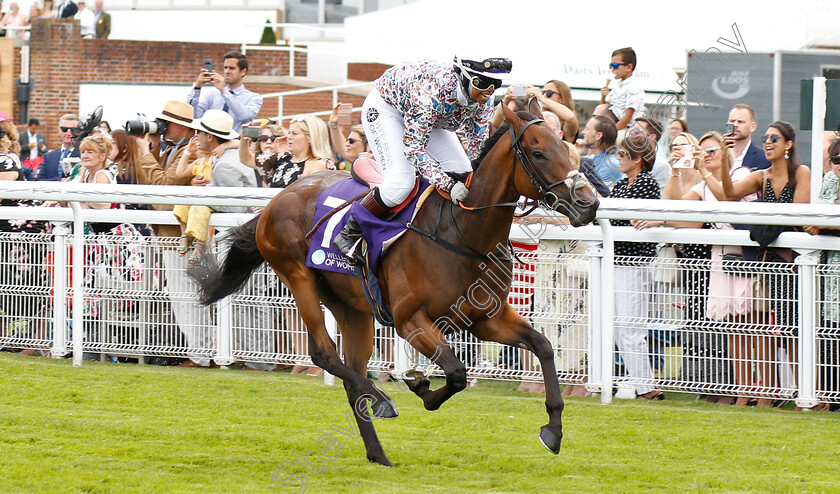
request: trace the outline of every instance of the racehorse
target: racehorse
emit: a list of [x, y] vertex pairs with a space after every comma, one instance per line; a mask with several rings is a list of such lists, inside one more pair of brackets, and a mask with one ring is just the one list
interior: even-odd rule
[[[405, 375], [405, 384], [422, 399], [426, 410], [434, 410], [467, 385], [466, 368], [446, 342], [445, 334], [466, 329], [480, 339], [527, 349], [539, 358], [543, 374], [549, 423], [541, 428], [539, 438], [545, 447], [557, 455], [562, 437], [563, 406], [551, 343], [507, 303], [511, 274], [511, 260], [506, 250], [517, 199], [522, 195], [545, 204], [568, 217], [575, 227], [593, 221], [599, 203], [594, 191], [572, 165], [567, 147], [541, 119], [539, 110], [515, 113], [504, 107], [505, 126], [488, 140], [480, 158], [475, 163], [466, 207], [459, 208], [437, 193], [430, 195], [411, 223], [434, 236], [406, 232], [382, 259], [378, 273], [379, 283], [394, 319], [396, 332], [418, 351], [444, 370], [445, 384], [434, 391], [423, 374]], [[348, 177], [344, 172], [321, 172], [299, 179], [276, 196], [258, 216], [230, 232], [226, 238], [228, 252], [219, 267], [209, 255], [202, 256], [202, 264], [192, 269], [204, 304], [212, 303], [240, 289], [254, 270], [267, 261], [293, 295], [308, 332], [312, 362], [342, 380], [370, 461], [392, 466], [376, 435], [370, 414], [383, 419], [398, 416], [390, 398], [366, 377], [374, 340], [373, 311], [364, 295], [361, 280], [351, 275], [316, 270], [305, 265], [317, 196], [331, 185]], [[345, 363], [341, 359], [325, 325], [321, 302], [331, 311], [343, 336]]]

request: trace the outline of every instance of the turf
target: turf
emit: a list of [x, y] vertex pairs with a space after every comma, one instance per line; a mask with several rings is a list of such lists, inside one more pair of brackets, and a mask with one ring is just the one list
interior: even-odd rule
[[[596, 398], [569, 399], [564, 415], [565, 435], [560, 455], [551, 455], [535, 437], [546, 418], [542, 397], [513, 391], [514, 383], [484, 381], [454, 397], [437, 412], [426, 412], [417, 397], [390, 384], [384, 386], [394, 399], [401, 417], [376, 423], [384, 448], [397, 467], [388, 469], [368, 462], [360, 439], [347, 437], [338, 429], [348, 429], [343, 386], [324, 386], [322, 379], [288, 374], [156, 367], [88, 362], [76, 369], [69, 362], [5, 354], [0, 355], [0, 492], [297, 492], [306, 481], [306, 492], [445, 493], [472, 492], [840, 492], [840, 414], [737, 408], [699, 402], [691, 396], [671, 393], [665, 402], [620, 401], [603, 407]], [[308, 470], [296, 459], [310, 452]]]

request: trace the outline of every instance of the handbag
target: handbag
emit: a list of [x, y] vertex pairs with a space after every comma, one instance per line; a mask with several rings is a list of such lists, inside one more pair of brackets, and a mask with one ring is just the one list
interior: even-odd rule
[[654, 264], [654, 282], [661, 283], [675, 284], [679, 279], [680, 270], [679, 266], [675, 260], [678, 259], [676, 249], [673, 244], [666, 244], [659, 249]]

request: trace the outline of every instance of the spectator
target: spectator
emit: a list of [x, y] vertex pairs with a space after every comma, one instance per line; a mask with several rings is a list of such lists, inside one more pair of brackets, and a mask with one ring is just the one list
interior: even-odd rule
[[288, 151], [287, 138], [288, 133], [285, 128], [278, 124], [266, 124], [261, 127], [259, 136], [255, 141], [248, 137], [242, 137], [239, 143], [239, 149], [240, 161], [250, 167], [255, 168], [260, 178], [258, 182], [264, 186], [272, 186], [276, 187], [280, 185], [271, 185], [271, 182], [274, 178], [274, 173], [276, 169], [265, 169], [261, 166], [257, 166], [256, 160], [256, 156], [265, 153], [265, 158], [274, 154], [279, 154], [282, 156], [274, 163], [279, 163], [289, 161], [291, 155]]
[[38, 119], [33, 118], [29, 120], [26, 132], [20, 134], [20, 144], [21, 148], [20, 157], [21, 162], [34, 159], [45, 155], [47, 151], [45, 136], [39, 132], [40, 123]]
[[331, 156], [326, 126], [321, 119], [311, 116], [293, 118], [290, 125], [287, 139], [290, 156], [285, 153], [270, 152], [257, 155], [256, 159], [259, 168], [263, 169], [270, 187], [285, 187], [302, 176], [329, 169], [335, 169]]
[[[731, 181], [729, 163], [725, 159], [722, 163], [721, 182], [725, 196], [732, 201], [758, 192], [762, 202], [781, 203], [808, 203], [810, 191], [810, 171], [808, 167], [799, 163], [795, 143], [795, 130], [788, 122], [777, 121], [771, 124], [762, 138], [765, 157], [772, 163], [769, 168], [753, 172], [737, 182]], [[784, 269], [777, 269], [775, 273], [768, 275], [768, 281], [773, 319], [764, 321], [784, 331], [791, 331], [795, 333], [798, 323], [797, 306], [795, 302], [798, 286], [796, 276]], [[751, 238], [761, 245], [758, 259], [772, 263], [792, 263], [794, 255], [790, 249], [776, 249], [767, 247], [781, 233], [782, 227], [751, 228]], [[764, 391], [776, 389], [777, 385], [771, 372], [762, 376]], [[725, 136], [723, 143], [724, 148], [733, 148], [737, 141], [731, 136]], [[787, 354], [792, 357], [797, 353], [793, 347], [787, 347]]]
[[649, 118], [643, 117], [636, 120], [630, 131], [631, 133], [638, 133], [650, 139], [656, 148], [657, 152], [655, 162], [651, 174], [654, 179], [660, 187], [660, 191], [663, 191], [668, 178], [671, 174], [671, 167], [666, 158], [662, 158], [659, 149], [658, 143], [662, 135], [662, 125], [657, 121]]
[[109, 134], [113, 131], [112, 130], [110, 124], [106, 121], [102, 121], [99, 126], [99, 129], [102, 133]]
[[81, 27], [81, 34], [82, 38], [89, 39], [94, 38], [96, 33], [95, 16], [92, 10], [88, 9], [86, 5], [86, 0], [78, 0], [78, 10], [74, 17], [75, 19], [80, 21]]
[[[567, 141], [563, 141], [569, 150], [570, 158], [574, 167], [584, 174], [594, 188], [601, 197], [605, 197], [609, 195], [609, 189], [595, 169], [591, 158], [581, 158], [577, 149], [574, 144]], [[547, 125], [552, 128], [559, 138], [563, 140], [563, 135], [562, 124], [559, 117], [555, 114], [550, 112], [544, 112], [543, 117]]]
[[[631, 379], [644, 381], [653, 379], [647, 340], [648, 297], [651, 292], [652, 278], [651, 262], [656, 258], [656, 245], [651, 243], [615, 242], [615, 315], [617, 320], [630, 321], [617, 323], [615, 327], [615, 340], [627, 373]], [[654, 162], [655, 148], [649, 139], [639, 135], [630, 135], [624, 140], [617, 152], [621, 172], [625, 174], [614, 186], [610, 198], [660, 199], [659, 186], [649, 174]], [[637, 397], [654, 400], [664, 399], [664, 395], [650, 385], [636, 382], [635, 391]], [[614, 222], [613, 226], [640, 226], [637, 221], [620, 220]]]
[[56, 11], [54, 5], [54, 0], [44, 0], [44, 6], [40, 15], [39, 18], [56, 18]]
[[103, 10], [103, 0], [95, 0], [94, 20], [95, 22], [95, 37], [103, 39], [107, 39], [110, 34], [111, 28], [111, 15]]
[[[753, 346], [758, 352], [761, 346], [754, 345], [756, 338], [737, 333], [737, 329], [746, 327], [752, 320], [754, 278], [724, 269], [722, 259], [730, 262], [737, 257], [744, 261], [744, 252], [740, 246], [712, 246], [711, 251], [711, 262], [706, 289], [701, 292], [708, 295], [703, 314], [692, 313], [692, 320], [702, 321], [706, 318], [728, 324], [731, 330], [728, 341], [724, 341], [715, 334], [703, 335], [702, 345], [695, 335], [701, 331], [692, 334], [695, 345], [702, 346], [702, 352], [686, 352], [697, 358], [696, 353], [701, 353], [706, 357], [701, 375], [690, 377], [695, 380], [712, 384], [723, 384], [730, 373], [729, 363], [735, 366], [734, 382], [742, 393], [753, 382], [750, 363]], [[722, 136], [716, 132], [709, 132], [700, 139], [696, 156], [695, 167], [704, 179], [683, 194], [678, 180], [669, 179], [665, 194], [668, 199], [715, 201], [724, 199], [720, 178], [723, 160], [732, 163], [732, 153], [722, 149]], [[730, 171], [732, 180], [740, 180], [751, 172], [742, 166]], [[707, 401], [721, 403], [732, 403], [732, 397], [707, 395]], [[705, 224], [674, 222], [668, 226], [681, 227], [705, 227]], [[717, 223], [710, 226], [715, 229], [732, 230], [732, 224]], [[735, 404], [742, 405], [747, 403], [747, 397], [740, 397]], [[754, 201], [754, 195], [740, 199], [746, 202]], [[759, 358], [762, 365], [767, 366], [768, 358]], [[725, 351], [728, 343], [729, 351]]]
[[[262, 97], [258, 94], [247, 90], [242, 81], [248, 71], [248, 61], [246, 56], [240, 52], [232, 51], [224, 55], [223, 76], [214, 71], [210, 72], [203, 68], [187, 98], [187, 102], [195, 108], [195, 118], [199, 118], [209, 109], [217, 109], [229, 113], [234, 119], [234, 130], [238, 133], [244, 124], [253, 120], [262, 106]], [[202, 90], [205, 84], [209, 85]]]
[[[11, 180], [16, 181], [25, 180], [24, 173], [18, 155], [20, 151], [20, 145], [18, 142], [18, 135], [16, 127], [12, 122], [12, 118], [8, 117], [4, 112], [0, 111], [0, 180]], [[12, 201], [3, 199], [3, 205], [16, 205], [18, 201]]]
[[688, 133], [688, 125], [684, 120], [680, 119], [675, 119], [670, 122], [669, 129], [668, 140], [667, 144], [669, 147], [674, 138], [681, 133]]
[[[27, 23], [27, 18], [20, 12], [19, 5], [15, 2], [10, 2], [9, 10], [0, 21], [0, 28], [8, 27], [12, 28], [17, 27], [24, 27]], [[19, 29], [5, 29], [4, 37], [14, 37], [20, 39], [27, 39], [25, 30]]]
[[608, 117], [615, 123], [617, 130], [621, 130], [628, 126], [633, 120], [645, 116], [644, 92], [637, 80], [632, 77], [636, 67], [636, 53], [631, 47], [614, 50], [609, 66], [615, 77], [619, 82], [610, 91], [608, 79], [606, 85], [601, 91], [601, 103], [596, 109], [594, 114]]
[[840, 138], [840, 131], [824, 131], [823, 152], [823, 172], [824, 179], [826, 174], [833, 173], [833, 167], [829, 157], [831, 157], [830, 148], [834, 141]]
[[30, 40], [30, 37], [32, 22], [33, 19], [42, 18], [44, 13], [38, 5], [33, 4], [30, 8], [29, 16], [25, 20], [24, 25], [31, 29], [27, 31], [22, 31], [23, 35], [22, 39]]
[[[180, 242], [178, 249], [178, 255], [183, 256], [195, 245], [195, 249], [188, 261], [192, 266], [200, 261], [200, 248], [204, 247], [208, 236], [209, 224], [209, 218], [214, 209], [207, 206], [195, 205], [176, 205], [172, 211], [178, 220], [181, 231]], [[199, 150], [198, 136], [193, 136], [180, 159], [176, 173], [176, 175], [191, 178], [195, 176], [207, 180], [212, 180], [212, 156], [209, 151]]]
[[527, 96], [530, 98], [536, 97], [542, 106], [543, 113], [549, 112], [557, 116], [562, 122], [561, 128], [564, 134], [563, 139], [574, 144], [579, 129], [579, 125], [575, 107], [575, 103], [572, 97], [570, 88], [564, 83], [558, 80], [550, 80], [545, 84], [541, 90], [532, 86], [527, 89]]
[[59, 5], [57, 9], [56, 17], [60, 19], [73, 18], [78, 11], [78, 7], [74, 1], [70, 0], [63, 0]]
[[587, 123], [583, 131], [583, 142], [590, 150], [592, 154], [590, 156], [597, 172], [611, 190], [616, 183], [623, 175], [620, 169], [619, 161], [613, 152], [615, 144], [617, 132], [615, 124], [605, 116], [593, 116]]
[[[177, 101], [168, 101], [158, 118], [167, 122], [166, 132], [162, 135], [151, 135], [143, 139], [143, 145], [141, 151], [141, 165], [149, 178], [150, 183], [156, 185], [185, 185], [189, 183], [189, 179], [176, 177], [176, 169], [182, 153], [194, 132], [191, 128], [193, 117], [193, 108], [185, 102]], [[161, 226], [161, 232], [156, 225], [156, 234], [167, 236], [177, 236], [177, 227], [169, 228]], [[155, 205], [152, 209], [163, 210], [171, 210], [172, 206], [164, 205]], [[148, 159], [146, 155], [155, 157], [155, 160]]]
[[337, 169], [350, 171], [355, 160], [363, 153], [370, 153], [370, 150], [363, 126], [359, 124], [351, 126], [345, 129], [341, 129], [338, 124], [338, 105], [335, 106], [328, 120], [328, 130], [332, 149], [336, 151], [338, 160]]
[[[109, 157], [116, 169], [117, 184], [134, 184], [149, 185], [149, 179], [141, 164], [141, 155], [138, 137], [128, 135], [124, 129], [117, 129], [109, 134], [113, 146]], [[152, 236], [152, 226], [146, 224], [133, 224], [138, 232], [144, 236]], [[123, 209], [132, 210], [149, 210], [149, 204], [125, 204], [119, 206]], [[147, 159], [152, 159], [150, 155]]]
[[[192, 127], [197, 130], [196, 138], [199, 150], [207, 154], [213, 154], [212, 177], [210, 185], [220, 187], [257, 187], [256, 177], [252, 169], [241, 163], [238, 157], [238, 150], [226, 145], [229, 140], [234, 139], [239, 136], [233, 129], [234, 121], [232, 116], [220, 110], [210, 109], [199, 119], [195, 120]], [[273, 340], [270, 333], [272, 325], [266, 307], [258, 307], [251, 304], [238, 304], [232, 308], [234, 324], [234, 331], [239, 330], [241, 334], [234, 333], [234, 341], [239, 342], [244, 351], [269, 351]], [[226, 206], [213, 207], [213, 211], [248, 213], [248, 207]], [[246, 362], [245, 367], [252, 370], [273, 370], [274, 364]], [[249, 281], [246, 291], [254, 292], [253, 281]]]
[[745, 104], [735, 104], [729, 114], [728, 123], [734, 125], [734, 132], [733, 136], [734, 142], [734, 149], [735, 156], [733, 168], [744, 166], [753, 171], [769, 168], [770, 164], [763, 151], [751, 141], [752, 134], [757, 129], [757, 125], [753, 108]]
[[[825, 251], [827, 270], [822, 277], [822, 301], [820, 314], [822, 318], [817, 330], [819, 360], [818, 389], [830, 393], [837, 393], [840, 389], [840, 378], [837, 371], [840, 360], [840, 277], [835, 272], [840, 263], [840, 251]], [[840, 139], [832, 132], [835, 137], [831, 142], [827, 152], [830, 171], [824, 176], [819, 197], [821, 203], [840, 204]], [[829, 234], [840, 237], [839, 228], [805, 226], [804, 230], [810, 234]], [[826, 403], [820, 403], [812, 409], [819, 410], [836, 410], [839, 406]]]
[[44, 181], [59, 181], [64, 177], [65, 173], [61, 161], [66, 158], [79, 158], [79, 150], [74, 147], [74, 132], [78, 130], [79, 120], [75, 114], [65, 114], [59, 120], [58, 128], [62, 145], [58, 148], [48, 152], [44, 156], [44, 162], [32, 172], [30, 179]]

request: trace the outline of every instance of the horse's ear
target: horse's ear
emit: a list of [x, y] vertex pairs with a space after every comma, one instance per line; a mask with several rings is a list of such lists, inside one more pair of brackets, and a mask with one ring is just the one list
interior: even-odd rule
[[534, 97], [529, 100], [528, 105], [528, 111], [542, 120], [543, 116], [538, 99]]
[[513, 129], [517, 132], [519, 131], [523, 124], [522, 119], [514, 112], [510, 109], [503, 102], [501, 105], [503, 110], [504, 118]]

